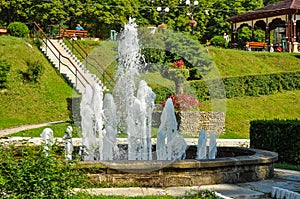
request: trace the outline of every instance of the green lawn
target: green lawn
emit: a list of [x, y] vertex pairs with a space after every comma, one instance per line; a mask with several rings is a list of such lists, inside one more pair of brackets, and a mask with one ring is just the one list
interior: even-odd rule
[[[233, 133], [239, 136], [235, 138], [249, 138], [250, 120], [260, 120], [264, 119], [268, 120], [277, 119], [294, 119], [299, 118], [300, 114], [300, 93], [299, 89], [294, 91], [284, 91], [280, 93], [269, 95], [254, 97], [239, 97], [226, 100], [226, 122], [225, 126], [227, 131], [229, 135]], [[204, 106], [207, 105], [207, 108], [210, 104], [209, 100], [208, 102], [204, 102]]]
[[[64, 80], [50, 64], [41, 52], [35, 47], [31, 47], [30, 44], [31, 40], [26, 40], [18, 38], [5, 36], [0, 36], [0, 54], [2, 59], [6, 60], [11, 67], [8, 77], [7, 89], [0, 90], [0, 97], [1, 101], [0, 106], [0, 129], [27, 124], [32, 124], [64, 120], [69, 120], [69, 115], [67, 99], [77, 95], [69, 85]], [[39, 61], [44, 67], [44, 72], [39, 83], [24, 82], [19, 72], [27, 70], [26, 60], [27, 61]]]
[[[32, 41], [11, 37], [4, 36], [0, 38], [0, 55], [12, 66], [8, 78], [8, 88], [0, 91], [0, 129], [15, 126], [62, 120], [69, 121], [69, 113], [67, 100], [76, 94], [71, 88], [48, 62], [42, 53], [35, 47], [31, 48], [28, 44]], [[249, 138], [249, 123], [251, 120], [264, 119], [292, 119], [299, 118], [300, 114], [300, 100], [300, 91], [284, 91], [273, 95], [253, 97], [232, 98], [226, 100], [226, 134], [220, 138]], [[223, 49], [210, 47], [209, 51], [222, 77], [231, 76], [271, 73], [286, 71], [294, 71], [299, 69], [299, 60], [297, 54], [260, 52], [249, 52], [238, 50]], [[91, 55], [98, 57], [101, 62], [107, 66], [111, 64], [115, 66], [115, 54], [116, 43], [107, 41], [100, 42], [86, 41], [79, 41], [87, 47]], [[40, 83], [35, 84], [31, 83], [24, 83], [18, 71], [27, 69], [26, 62], [27, 59], [34, 60], [39, 60], [43, 63], [45, 70]], [[174, 90], [174, 83], [164, 78], [158, 73], [150, 73], [142, 77], [146, 79], [148, 83], [163, 85], [168, 87]], [[212, 110], [218, 111], [219, 103], [222, 110], [222, 103], [209, 101], [203, 102], [203, 110], [210, 110], [213, 103], [214, 109]], [[64, 126], [58, 127], [63, 134], [67, 124]], [[34, 134], [39, 135], [40, 129]]]
[[299, 70], [300, 59], [298, 54], [288, 53], [273, 53], [257, 51], [248, 51], [225, 49], [210, 47], [209, 52], [220, 73], [221, 77], [242, 76], [258, 74], [265, 74], [283, 72], [291, 71], [295, 71]]

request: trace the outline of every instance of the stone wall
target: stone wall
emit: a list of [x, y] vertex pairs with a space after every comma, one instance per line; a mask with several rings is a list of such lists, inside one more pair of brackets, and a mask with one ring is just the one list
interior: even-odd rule
[[[239, 150], [248, 153], [242, 155], [240, 154], [234, 157], [226, 157], [207, 160], [197, 160], [191, 159], [176, 161], [127, 161], [107, 162], [103, 163], [95, 161], [88, 161], [78, 162], [79, 167], [84, 170], [91, 173], [89, 174], [90, 180], [94, 187], [97, 187], [97, 184], [128, 187], [136, 186], [153, 187], [160, 187], [162, 183], [164, 187], [194, 186], [198, 184], [207, 185], [229, 183], [233, 184], [238, 183], [242, 183], [263, 180], [270, 178], [274, 175], [274, 164], [278, 159], [278, 154], [273, 152], [253, 149], [247, 149], [247, 150], [238, 148], [234, 149], [230, 147], [227, 152], [231, 154], [231, 150]], [[249, 153], [255, 152], [253, 155], [249, 155]]]
[[[176, 115], [180, 133], [193, 136], [198, 136], [201, 129], [205, 129], [209, 134], [209, 132], [213, 132], [216, 134], [224, 134], [225, 132], [225, 113], [221, 112], [177, 112]], [[161, 112], [157, 111], [153, 113], [153, 122], [154, 126], [158, 127], [160, 123], [160, 118]]]

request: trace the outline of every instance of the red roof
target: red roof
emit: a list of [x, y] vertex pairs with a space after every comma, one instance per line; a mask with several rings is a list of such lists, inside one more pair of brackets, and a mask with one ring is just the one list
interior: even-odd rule
[[258, 19], [262, 18], [276, 16], [291, 13], [298, 13], [298, 9], [300, 9], [300, 0], [284, 0], [277, 3], [272, 4], [256, 10], [233, 16], [229, 18], [225, 19], [225, 21], [232, 22], [240, 22], [250, 20]]

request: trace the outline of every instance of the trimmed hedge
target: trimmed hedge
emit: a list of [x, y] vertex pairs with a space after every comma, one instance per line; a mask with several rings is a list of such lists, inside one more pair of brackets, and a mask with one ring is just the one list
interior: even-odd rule
[[165, 101], [165, 99], [169, 97], [174, 94], [174, 92], [168, 88], [154, 83], [150, 83], [149, 86], [151, 87], [153, 91], [156, 95], [155, 104], [158, 104]]
[[300, 129], [300, 120], [257, 120], [250, 122], [250, 147], [254, 148], [267, 150], [277, 152], [278, 154], [278, 158], [279, 162], [289, 163], [291, 164], [300, 165], [300, 135], [299, 137]]
[[249, 96], [253, 96], [274, 94], [279, 92], [283, 90], [300, 90], [300, 70], [295, 72], [289, 72], [274, 74], [256, 75], [235, 77], [231, 77], [222, 79], [223, 83], [220, 79], [203, 81], [205, 80], [190, 81], [190, 85], [197, 91], [197, 96], [198, 100], [203, 101], [210, 99], [217, 98], [227, 98]]

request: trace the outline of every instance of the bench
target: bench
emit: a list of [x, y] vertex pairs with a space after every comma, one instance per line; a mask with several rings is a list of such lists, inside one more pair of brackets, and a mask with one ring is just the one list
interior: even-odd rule
[[252, 49], [253, 48], [254, 49], [258, 49], [259, 48], [263, 49], [267, 47], [267, 43], [265, 42], [247, 42], [246, 45], [246, 49], [248, 47]]
[[61, 35], [67, 37], [71, 38], [71, 37], [86, 38], [88, 35], [88, 31], [84, 30], [66, 30], [62, 29], [61, 31]]
[[5, 28], [0, 28], [0, 36], [3, 35], [8, 35], [8, 30]]

